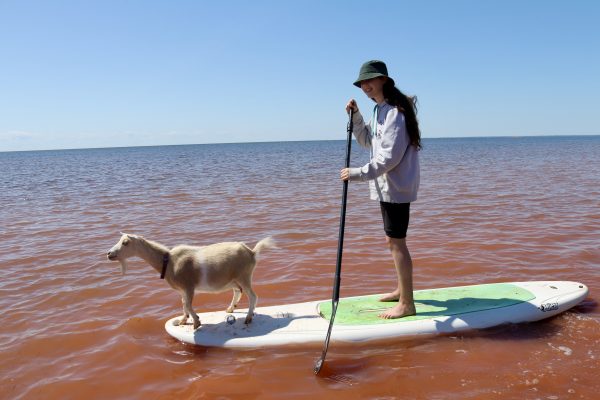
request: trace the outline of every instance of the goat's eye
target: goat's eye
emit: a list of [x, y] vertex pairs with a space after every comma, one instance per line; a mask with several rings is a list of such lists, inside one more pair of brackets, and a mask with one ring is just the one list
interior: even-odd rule
[[121, 243], [125, 246], [127, 246], [129, 243], [129, 241], [127, 240], [125, 240]]

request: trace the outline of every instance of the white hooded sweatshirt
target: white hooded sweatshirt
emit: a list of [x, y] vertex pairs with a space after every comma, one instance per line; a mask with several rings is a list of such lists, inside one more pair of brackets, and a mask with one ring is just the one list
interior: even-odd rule
[[406, 127], [404, 115], [395, 107], [384, 102], [375, 106], [374, 116], [367, 126], [360, 112], [353, 114], [354, 135], [360, 145], [371, 150], [371, 161], [360, 168], [349, 168], [349, 181], [369, 181], [371, 198], [382, 202], [399, 203], [409, 203], [416, 200], [420, 181], [420, 171], [418, 151], [416, 146], [410, 145], [410, 139]]

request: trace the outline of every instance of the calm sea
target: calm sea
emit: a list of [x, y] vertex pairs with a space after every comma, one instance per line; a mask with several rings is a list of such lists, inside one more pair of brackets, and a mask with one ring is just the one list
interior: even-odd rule
[[[554, 137], [426, 139], [421, 154], [421, 188], [418, 201], [412, 204], [408, 243], [413, 258], [416, 289], [477, 283], [525, 280], [576, 280], [589, 285], [590, 297], [571, 311], [550, 320], [452, 336], [354, 346], [331, 344], [324, 376], [315, 377], [311, 371], [321, 346], [236, 351], [188, 346], [171, 339], [164, 331], [164, 321], [180, 312], [180, 298], [143, 260], [131, 261], [128, 275], [121, 276], [118, 264], [108, 262], [104, 256], [123, 232], [140, 234], [169, 246], [181, 243], [203, 245], [223, 241], [244, 241], [250, 244], [272, 235], [281, 249], [264, 253], [253, 277], [260, 306], [330, 298], [334, 272], [342, 185], [337, 176], [344, 163], [345, 141], [201, 145], [0, 153], [0, 327], [0, 399], [282, 399], [396, 399], [593, 399], [600, 393], [600, 311], [596, 305], [600, 290], [600, 136]], [[377, 202], [369, 201], [367, 184], [350, 183], [341, 296], [384, 292], [394, 287], [394, 269], [384, 239]], [[195, 296], [196, 311], [224, 309], [230, 302], [230, 293]], [[358, 166], [367, 162], [367, 153], [354, 142], [352, 164]]]

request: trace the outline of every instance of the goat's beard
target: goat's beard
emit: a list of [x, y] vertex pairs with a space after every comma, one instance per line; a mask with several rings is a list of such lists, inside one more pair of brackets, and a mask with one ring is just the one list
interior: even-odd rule
[[119, 260], [121, 265], [121, 271], [122, 275], [125, 275], [127, 270], [127, 263], [126, 259], [121, 259], [123, 260]]

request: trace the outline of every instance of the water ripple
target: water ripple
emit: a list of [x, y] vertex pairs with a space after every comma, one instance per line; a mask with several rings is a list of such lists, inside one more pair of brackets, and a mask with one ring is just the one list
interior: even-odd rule
[[[164, 319], [180, 313], [180, 298], [143, 261], [132, 261], [127, 275], [121, 276], [118, 265], [105, 260], [105, 252], [118, 240], [120, 231], [140, 234], [170, 246], [182, 243], [204, 245], [221, 241], [244, 241], [250, 244], [272, 235], [281, 249], [264, 253], [253, 277], [261, 305], [329, 298], [335, 269], [341, 188], [337, 175], [343, 160], [343, 142], [262, 143], [257, 144], [184, 146], [13, 153], [0, 153], [0, 258], [4, 273], [0, 285], [2, 317], [0, 372], [4, 380], [0, 398], [120, 398], [227, 397], [232, 398], [329, 397], [334, 389], [348, 398], [384, 398], [401, 390], [404, 397], [442, 398], [522, 397], [523, 393], [535, 393], [538, 397], [579, 395], [587, 398], [596, 394], [600, 319], [596, 301], [592, 297], [569, 313], [545, 322], [466, 336], [348, 348], [333, 346], [330, 379], [316, 380], [310, 371], [319, 348], [236, 351], [197, 348], [177, 343], [164, 333]], [[558, 279], [586, 281], [594, 297], [600, 288], [600, 141], [598, 137], [552, 138], [428, 139], [421, 154], [422, 178], [419, 200], [412, 205], [408, 242], [414, 262], [415, 287], [422, 288], [497, 281]], [[366, 184], [350, 184], [342, 278], [342, 296], [388, 291], [395, 283], [395, 274], [382, 232], [378, 205], [368, 199]], [[198, 295], [194, 306], [200, 311], [223, 309], [229, 304], [231, 293]], [[353, 165], [367, 162], [367, 153], [354, 146]]]

